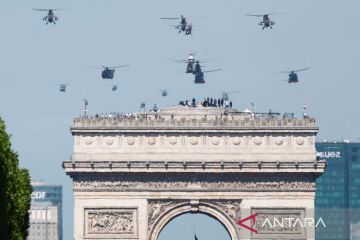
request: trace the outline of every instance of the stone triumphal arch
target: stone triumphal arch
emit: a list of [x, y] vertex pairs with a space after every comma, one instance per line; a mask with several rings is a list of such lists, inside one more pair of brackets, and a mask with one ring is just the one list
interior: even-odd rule
[[[75, 240], [86, 239], [123, 239], [156, 240], [160, 232], [169, 221], [178, 215], [189, 212], [201, 212], [213, 217], [222, 223], [233, 240], [244, 239], [314, 239], [314, 228], [293, 225], [290, 219], [306, 220], [314, 217], [315, 179], [324, 172], [325, 162], [316, 160], [315, 137], [318, 130], [313, 119], [308, 117], [296, 119], [288, 115], [282, 117], [274, 115], [255, 116], [249, 112], [240, 112], [230, 109], [203, 107], [176, 106], [158, 111], [123, 115], [112, 115], [76, 118], [71, 129], [74, 139], [74, 150], [70, 160], [63, 163], [66, 173], [72, 178], [75, 201], [74, 214], [74, 236]], [[286, 218], [285, 226], [273, 226], [260, 224], [264, 219], [281, 221]], [[237, 224], [238, 220], [255, 215], [257, 219], [243, 223], [257, 232]]]

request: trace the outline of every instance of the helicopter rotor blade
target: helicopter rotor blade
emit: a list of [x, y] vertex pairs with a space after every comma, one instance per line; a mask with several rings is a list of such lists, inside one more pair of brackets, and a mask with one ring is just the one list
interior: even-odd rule
[[118, 66], [110, 67], [111, 68], [120, 68], [129, 67], [131, 65], [122, 65]]
[[312, 67], [307, 67], [309, 68], [305, 68], [293, 71], [294, 72], [298, 72], [307, 70], [311, 68]]
[[32, 10], [37, 11], [48, 11], [52, 9], [42, 9], [36, 8], [32, 8]]
[[258, 17], [262, 17], [265, 15], [255, 14], [247, 14], [244, 16], [251, 16]]
[[204, 73], [213, 72], [220, 71], [223, 69], [219, 68], [217, 69], [209, 70], [203, 71]]
[[164, 17], [159, 19], [166, 20], [178, 20], [181, 18], [176, 17], [178, 18]]
[[284, 15], [288, 13], [283, 12], [272, 12], [265, 15]]
[[47, 9], [33, 8], [34, 11], [48, 11], [52, 10], [53, 11], [57, 11], [62, 10], [60, 11], [67, 10], [69, 9], [60, 9], [62, 8], [54, 9]]
[[170, 61], [177, 63], [188, 63], [188, 60], [184, 59], [180, 60], [171, 60], [170, 58]]
[[215, 61], [220, 60], [216, 58], [212, 58], [214, 59], [203, 59], [197, 60], [201, 63], [203, 63]]

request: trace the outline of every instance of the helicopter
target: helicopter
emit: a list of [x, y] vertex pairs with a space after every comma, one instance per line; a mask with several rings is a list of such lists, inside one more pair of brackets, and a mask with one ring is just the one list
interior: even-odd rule
[[279, 73], [288, 73], [289, 78], [287, 78], [289, 79], [284, 81], [288, 81], [288, 83], [295, 83], [299, 82], [297, 72], [304, 71], [310, 69], [310, 67], [306, 68], [300, 69], [299, 70], [285, 71]]
[[[171, 60], [177, 63], [183, 63], [187, 64], [187, 65], [185, 73], [190, 73], [194, 74], [195, 61], [195, 57], [194, 57], [196, 53], [195, 52], [191, 53], [190, 53], [187, 59], [173, 60]], [[217, 60], [215, 59], [208, 59], [204, 60], [198, 60], [199, 63], [203, 63], [205, 62]]]
[[258, 25], [262, 26], [262, 30], [264, 30], [266, 28], [271, 28], [272, 30], [272, 26], [275, 25], [275, 22], [271, 20], [270, 19], [269, 15], [274, 15], [274, 13], [268, 13], [266, 14], [248, 14], [245, 16], [249, 16], [262, 17], [262, 21], [261, 22], [260, 21]]
[[230, 94], [234, 94], [239, 92], [241, 91], [230, 91], [228, 92], [222, 92], [222, 99], [225, 101], [229, 101], [230, 97], [229, 96]]
[[177, 63], [186, 63], [187, 65], [187, 67], [185, 73], [193, 73], [194, 71], [195, 58], [194, 57], [195, 53], [190, 53], [187, 59], [174, 60], [170, 60]]
[[179, 24], [174, 26], [178, 31], [178, 33], [184, 32], [186, 36], [187, 35], [192, 35], [192, 23], [188, 24], [186, 19], [182, 14], [179, 19], [178, 17], [175, 18], [167, 17], [161, 18], [159, 19], [166, 20], [177, 20], [181, 19]]
[[67, 84], [61, 83], [63, 84], [59, 84], [59, 91], [62, 92], [66, 92], [66, 89], [68, 85], [69, 85], [71, 84]]
[[104, 69], [103, 70], [101, 75], [103, 79], [113, 79], [114, 77], [115, 69], [118, 68], [128, 67], [130, 65], [121, 65], [123, 66], [109, 67], [103, 66]]
[[117, 91], [118, 89], [117, 85], [113, 85], [112, 87], [112, 91]]
[[161, 91], [161, 95], [164, 97], [168, 96], [168, 91], [164, 89], [159, 90]]
[[197, 60], [196, 60], [193, 73], [195, 76], [194, 83], [197, 84], [202, 84], [206, 83], [205, 79], [204, 78], [204, 73], [211, 72], [219, 71], [222, 69], [216, 69], [204, 71], [202, 69], [199, 61]]
[[61, 9], [43, 9], [33, 8], [33, 10], [38, 11], [46, 11], [48, 12], [47, 17], [46, 15], [43, 19], [43, 21], [46, 21], [46, 26], [49, 22], [50, 23], [56, 24], [56, 23], [59, 19], [54, 13], [55, 10], [63, 10]]

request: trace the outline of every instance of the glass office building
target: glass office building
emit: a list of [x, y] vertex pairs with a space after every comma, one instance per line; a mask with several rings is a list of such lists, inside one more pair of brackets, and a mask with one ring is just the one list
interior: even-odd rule
[[316, 147], [319, 159], [325, 159], [327, 162], [327, 167], [323, 175], [317, 179], [317, 187], [315, 203], [316, 218], [322, 218], [326, 224], [326, 228], [320, 227], [316, 228], [316, 240], [351, 240], [351, 225], [360, 221], [360, 143], [342, 142], [322, 142], [316, 143]]
[[41, 182], [32, 182], [33, 189], [30, 213], [30, 226], [28, 240], [62, 240], [62, 185], [48, 185]]

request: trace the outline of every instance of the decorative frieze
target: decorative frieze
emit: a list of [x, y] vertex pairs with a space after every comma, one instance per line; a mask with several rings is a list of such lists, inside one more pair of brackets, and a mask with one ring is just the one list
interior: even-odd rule
[[251, 179], [249, 180], [236, 178], [232, 179], [227, 179], [221, 178], [216, 181], [200, 178], [191, 180], [180, 178], [175, 176], [175, 177], [167, 179], [155, 179], [150, 177], [141, 179], [131, 179], [123, 176], [121, 180], [114, 178], [107, 178], [103, 179], [97, 178], [80, 178], [74, 178], [73, 186], [75, 191], [144, 191], [201, 191], [205, 192], [210, 191], [235, 191], [256, 192], [283, 191], [287, 192], [296, 191], [315, 191], [316, 188], [314, 180], [292, 180], [270, 179], [267, 182], [262, 179]]
[[[200, 139], [198, 136], [191, 136], [183, 135], [180, 137], [181, 141], [178, 140], [179, 136], [165, 135], [158, 138], [153, 136], [125, 136], [124, 137], [128, 146], [136, 145], [143, 146], [141, 145], [159, 147], [156, 143], [158, 140], [163, 146], [165, 142], [171, 145], [175, 145], [189, 143], [189, 145], [197, 146], [199, 145], [206, 146], [209, 142], [213, 147], [219, 146], [223, 147], [225, 146], [229, 147], [243, 145], [243, 146], [250, 145], [254, 147], [257, 147], [273, 145], [276, 147], [282, 147], [285, 138], [289, 147], [292, 143], [293, 139], [297, 147], [301, 146], [305, 144], [306, 138], [309, 146], [314, 144], [312, 137], [305, 138], [301, 136], [273, 136], [263, 135], [233, 136], [226, 135], [222, 136], [203, 135]], [[76, 144], [80, 145], [83, 141], [83, 145], [89, 147], [94, 147], [94, 142], [100, 147], [113, 146], [116, 138], [115, 136], [105, 136], [99, 135], [97, 136], [76, 136]], [[119, 141], [119, 146], [124, 147], [121, 143], [121, 135]]]

